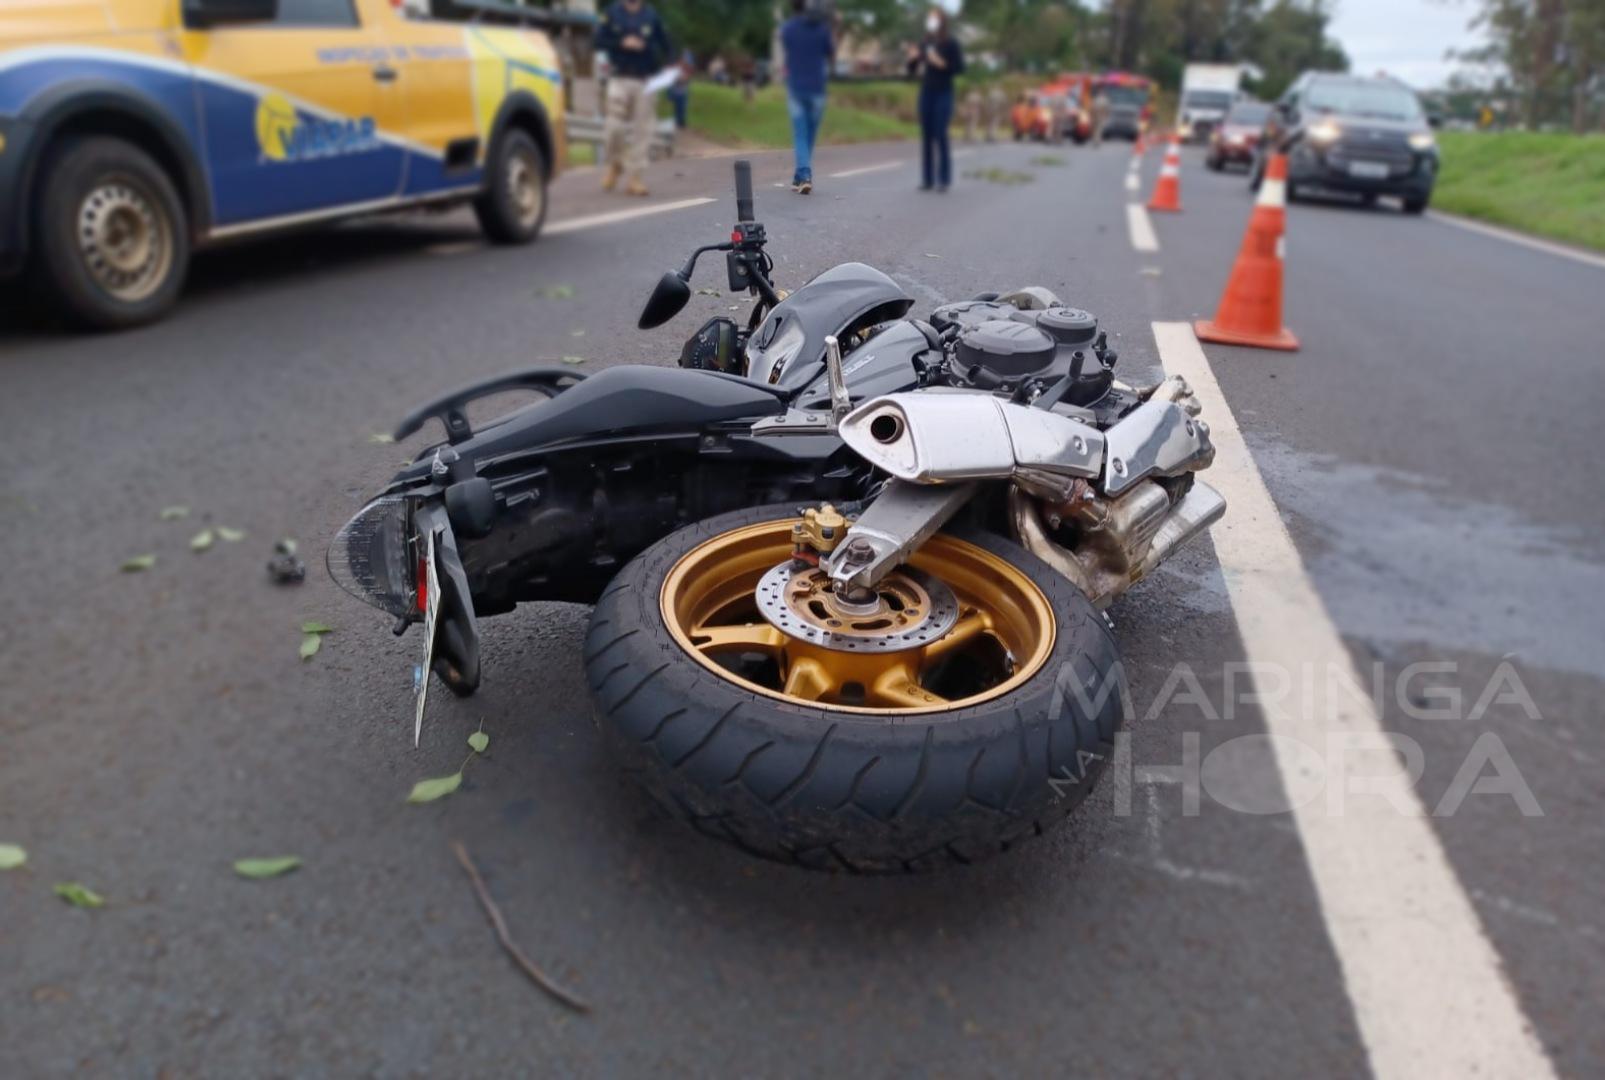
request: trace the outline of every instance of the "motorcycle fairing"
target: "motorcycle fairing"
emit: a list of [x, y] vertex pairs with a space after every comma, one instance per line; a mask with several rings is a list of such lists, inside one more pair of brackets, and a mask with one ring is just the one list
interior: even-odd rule
[[796, 391], [814, 380], [822, 370], [826, 336], [842, 334], [844, 328], [874, 312], [878, 321], [897, 319], [905, 315], [915, 302], [888, 275], [863, 263], [851, 262], [835, 266], [809, 281], [772, 310], [747, 341], [748, 377], [755, 381]]

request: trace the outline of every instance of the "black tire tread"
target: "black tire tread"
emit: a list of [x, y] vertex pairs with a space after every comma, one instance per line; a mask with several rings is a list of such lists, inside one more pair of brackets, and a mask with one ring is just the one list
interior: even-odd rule
[[[663, 577], [683, 553], [710, 536], [756, 521], [789, 515], [790, 507], [736, 512], [693, 525], [657, 544], [625, 567], [597, 604], [584, 649], [596, 720], [614, 755], [662, 808], [702, 833], [754, 855], [816, 869], [850, 873], [913, 872], [974, 863], [1048, 831], [1083, 799], [1113, 752], [1113, 737], [1120, 720], [1120, 694], [1109, 694], [1097, 716], [1085, 716], [1072, 695], [1063, 694], [1059, 716], [1049, 716], [1055, 681], [1065, 672], [1105, 674], [1118, 664], [1113, 638], [1103, 620], [1070, 584], [1007, 540], [982, 533], [964, 537], [1021, 564], [1048, 594], [1062, 621], [1054, 655], [1044, 670], [1010, 695], [955, 713], [888, 721], [806, 708], [750, 692], [709, 672], [685, 654], [664, 628], [656, 605]], [[1076, 783], [1049, 783], [1087, 751], [1099, 756]], [[619, 677], [626, 668], [643, 673], [639, 678]]]

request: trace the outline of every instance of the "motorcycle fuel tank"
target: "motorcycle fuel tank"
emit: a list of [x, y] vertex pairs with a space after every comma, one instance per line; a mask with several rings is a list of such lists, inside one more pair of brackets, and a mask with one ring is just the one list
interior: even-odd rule
[[840, 334], [850, 325], [875, 311], [877, 322], [901, 318], [915, 302], [889, 276], [863, 263], [844, 263], [819, 274], [774, 308], [747, 342], [748, 378], [794, 391], [811, 383], [823, 369], [826, 336]]

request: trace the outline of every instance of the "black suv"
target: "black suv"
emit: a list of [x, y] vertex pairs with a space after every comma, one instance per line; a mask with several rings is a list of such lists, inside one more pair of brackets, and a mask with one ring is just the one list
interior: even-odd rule
[[1368, 78], [1311, 71], [1299, 77], [1274, 105], [1253, 167], [1251, 184], [1258, 189], [1268, 152], [1277, 147], [1288, 155], [1288, 196], [1319, 189], [1356, 193], [1368, 204], [1384, 194], [1400, 196], [1406, 213], [1419, 214], [1428, 206], [1440, 162], [1430, 122], [1414, 92], [1400, 81], [1384, 77]]

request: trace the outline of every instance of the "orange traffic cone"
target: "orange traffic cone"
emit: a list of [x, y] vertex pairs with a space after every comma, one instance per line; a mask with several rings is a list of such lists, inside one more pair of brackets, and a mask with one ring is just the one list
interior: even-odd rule
[[1195, 322], [1195, 333], [1201, 341], [1293, 351], [1300, 347], [1297, 338], [1283, 324], [1283, 266], [1287, 164], [1285, 155], [1276, 152], [1268, 162], [1241, 247], [1214, 319]]
[[1144, 156], [1146, 152], [1146, 145], [1144, 135], [1140, 130], [1133, 146], [1133, 157], [1140, 157]]
[[1147, 205], [1148, 210], [1181, 212], [1179, 192], [1179, 145], [1176, 136], [1172, 135], [1162, 165], [1153, 195]]

